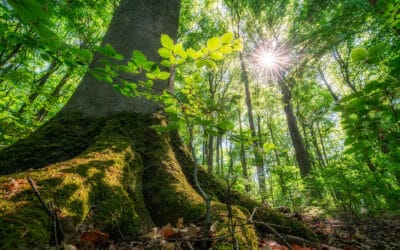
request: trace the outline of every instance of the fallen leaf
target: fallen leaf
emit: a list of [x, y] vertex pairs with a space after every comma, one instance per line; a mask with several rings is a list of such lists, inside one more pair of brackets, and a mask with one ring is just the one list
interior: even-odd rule
[[104, 233], [100, 231], [95, 230], [93, 231], [83, 232], [80, 239], [82, 241], [91, 242], [95, 244], [95, 245], [99, 245], [103, 243], [108, 240], [110, 236], [108, 233]]
[[174, 238], [179, 236], [178, 230], [173, 227], [172, 227], [170, 223], [169, 222], [166, 226], [162, 227], [162, 236], [165, 238]]

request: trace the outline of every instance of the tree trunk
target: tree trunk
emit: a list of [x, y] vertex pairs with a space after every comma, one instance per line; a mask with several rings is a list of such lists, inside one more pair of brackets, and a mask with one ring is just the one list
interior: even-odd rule
[[317, 130], [318, 136], [321, 146], [324, 158], [324, 160], [327, 166], [329, 163], [329, 161], [327, 156], [325, 144], [323, 139], [324, 139], [321, 132], [320, 123], [321, 122], [317, 121]]
[[[242, 138], [240, 141], [240, 157], [242, 166], [242, 170], [243, 178], [245, 179], [244, 184], [245, 182], [245, 192], [248, 193], [251, 191], [251, 187], [249, 183], [249, 178], [247, 165], [247, 161], [246, 157], [244, 144]], [[242, 129], [242, 125], [240, 109], [238, 109], [239, 127], [239, 131], [241, 136], [243, 131]]]
[[318, 143], [318, 139], [314, 129], [314, 123], [311, 123], [310, 129], [311, 137], [312, 142], [314, 146], [317, 158], [317, 160], [320, 166], [325, 167], [326, 167], [326, 163], [322, 153], [320, 147]]
[[265, 199], [266, 191], [265, 176], [265, 172], [263, 164], [263, 160], [260, 151], [260, 146], [257, 140], [256, 135], [255, 125], [253, 115], [253, 111], [251, 99], [250, 88], [249, 86], [250, 82], [248, 78], [247, 71], [242, 53], [241, 55], [240, 53], [241, 71], [242, 69], [241, 76], [245, 89], [245, 98], [250, 128], [252, 137], [253, 144], [253, 148], [255, 163], [257, 171], [258, 182], [261, 196], [263, 201]]
[[207, 169], [208, 173], [213, 173], [214, 167], [213, 165], [214, 161], [214, 136], [210, 134], [209, 136], [208, 145], [207, 162]]
[[350, 78], [350, 74], [348, 64], [348, 62], [345, 62], [342, 57], [338, 49], [335, 47], [333, 50], [332, 54], [334, 58], [337, 62], [339, 64], [339, 68], [343, 79], [347, 87], [351, 89], [353, 93], [354, 92], [357, 92], [357, 90], [355, 86], [352, 82]]
[[[150, 0], [146, 1], [130, 0], [122, 0], [115, 13], [108, 30], [103, 40], [102, 45], [110, 44], [117, 52], [121, 53], [124, 57], [123, 63], [126, 63], [131, 57], [133, 50], [139, 50], [144, 53], [149, 60], [158, 62], [160, 59], [156, 50], [161, 47], [160, 40], [161, 34], [168, 34], [171, 38], [176, 38], [180, 4], [179, 0], [163, 1]], [[61, 112], [65, 113], [78, 111], [88, 116], [95, 117], [103, 117], [113, 113], [128, 112], [151, 113], [159, 109], [159, 104], [141, 97], [134, 98], [126, 97], [115, 91], [111, 85], [96, 79], [87, 73], [71, 98]], [[153, 87], [157, 93], [167, 89], [168, 85], [168, 81], [156, 81]], [[89, 67], [92, 69], [101, 66], [100, 60], [104, 57], [98, 53], [96, 53], [92, 62]], [[121, 74], [124, 78], [134, 80], [131, 75], [125, 74]]]
[[328, 82], [323, 71], [322, 70], [320, 66], [318, 66], [318, 72], [324, 84], [327, 88], [328, 90], [335, 102], [337, 104], [339, 103], [339, 99], [338, 95], [334, 92], [331, 86]]
[[[52, 102], [54, 98], [55, 99], [59, 98], [61, 93], [61, 89], [63, 88], [70, 78], [73, 72], [73, 67], [68, 67], [67, 71], [58, 83], [54, 90], [53, 91], [50, 95], [48, 102]], [[43, 107], [37, 112], [36, 116], [38, 121], [43, 121], [49, 112], [49, 111], [47, 107]]]
[[45, 74], [38, 79], [39, 80], [34, 81], [33, 85], [34, 85], [32, 93], [29, 95], [28, 100], [24, 102], [18, 111], [18, 114], [22, 114], [25, 110], [29, 104], [33, 103], [39, 95], [43, 86], [44, 86], [52, 74], [56, 71], [58, 67], [58, 64], [54, 59], [49, 66]]
[[297, 124], [296, 118], [293, 112], [291, 101], [291, 94], [290, 90], [286, 84], [282, 80], [278, 80], [278, 84], [282, 95], [284, 105], [284, 109], [286, 116], [290, 135], [295, 152], [296, 159], [298, 163], [300, 169], [300, 173], [302, 177], [304, 177], [311, 172], [311, 164], [309, 156], [307, 152]]

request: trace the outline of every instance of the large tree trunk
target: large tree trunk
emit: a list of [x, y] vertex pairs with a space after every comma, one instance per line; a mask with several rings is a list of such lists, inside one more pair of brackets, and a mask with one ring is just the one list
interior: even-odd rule
[[[117, 52], [121, 53], [125, 57], [123, 62], [127, 62], [131, 57], [133, 50], [139, 50], [145, 54], [149, 60], [156, 61], [161, 61], [156, 51], [161, 47], [160, 40], [161, 34], [166, 34], [176, 39], [180, 5], [180, 0], [163, 1], [153, 0], [144, 1], [132, 0], [123, 0], [115, 13], [102, 44], [109, 44], [113, 46]], [[111, 85], [96, 79], [87, 73], [68, 103], [61, 112], [74, 112], [79, 111], [88, 116], [96, 117], [109, 115], [113, 113], [128, 112], [151, 113], [158, 109], [159, 105], [144, 98], [130, 98], [122, 95], [115, 91]], [[164, 90], [168, 87], [168, 81], [157, 81], [153, 87], [156, 92]], [[91, 69], [101, 66], [99, 62], [103, 57], [99, 54], [95, 54], [93, 61], [90, 66]], [[123, 75], [124, 78], [134, 80], [131, 75]]]

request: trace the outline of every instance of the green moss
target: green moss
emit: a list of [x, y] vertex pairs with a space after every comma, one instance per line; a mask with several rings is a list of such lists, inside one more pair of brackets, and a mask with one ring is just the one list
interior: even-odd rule
[[[199, 169], [198, 177], [201, 185], [205, 192], [212, 197], [214, 201], [219, 201], [223, 203], [230, 203], [237, 206], [248, 218], [255, 207], [261, 207], [261, 204], [238, 192], [234, 191], [228, 194], [226, 184], [222, 182], [212, 175], [203, 169]], [[314, 232], [302, 223], [294, 219], [286, 217], [282, 214], [268, 207], [262, 207], [259, 212], [257, 219], [264, 222], [280, 225], [284, 225], [288, 230], [279, 232], [286, 234], [303, 237], [303, 238], [311, 240], [318, 240]], [[179, 158], [183, 169], [187, 176], [191, 177], [192, 165], [193, 164], [190, 160], [190, 157], [181, 157], [188, 154], [184, 146], [178, 142], [172, 144], [176, 150], [180, 152], [181, 159]], [[262, 232], [266, 229], [259, 226], [257, 229]], [[176, 136], [175, 136], [176, 140], [180, 139]]]
[[[258, 243], [256, 232], [252, 225], [246, 224], [248, 217], [242, 210], [234, 206], [232, 207], [233, 219], [233, 223], [236, 225], [235, 230], [235, 236], [238, 242], [241, 249], [257, 249]], [[212, 202], [213, 217], [213, 221], [216, 222], [217, 236], [225, 235], [230, 233], [229, 229], [228, 216], [228, 212], [226, 204], [224, 204], [217, 202]], [[228, 249], [232, 249], [232, 240], [233, 239], [229, 238], [218, 243], [216, 249], [227, 249], [226, 247], [230, 247]]]
[[[162, 134], [158, 134], [153, 130], [149, 128], [143, 132], [146, 134], [145, 145], [142, 155], [145, 167], [143, 178], [143, 192], [147, 206], [155, 222], [159, 225], [165, 225], [170, 222], [175, 222], [181, 217], [188, 221], [200, 220], [203, 216], [205, 211], [203, 200], [188, 181], [176, 157], [176, 155], [171, 145], [171, 141], [168, 133]], [[155, 116], [150, 123], [154, 124], [159, 124], [163, 122], [162, 118]]]
[[[257, 211], [253, 220], [260, 221], [283, 226], [289, 228], [288, 230], [277, 229], [278, 232], [295, 236], [299, 236], [305, 239], [312, 241], [318, 241], [317, 235], [308, 227], [304, 224], [294, 219], [289, 218], [278, 212], [270, 208], [266, 207], [260, 207]], [[258, 226], [258, 230], [262, 231], [266, 230], [262, 226]]]
[[[0, 177], [0, 185], [4, 186], [10, 182], [10, 178], [17, 179], [25, 179], [28, 174], [35, 182], [46, 202], [51, 201], [61, 210], [61, 217], [69, 215], [75, 216], [82, 223], [93, 223], [96, 228], [109, 232], [114, 238], [120, 236], [133, 237], [147, 227], [153, 225], [152, 221], [145, 207], [141, 190], [141, 185], [143, 165], [139, 155], [134, 150], [132, 138], [125, 133], [113, 132], [130, 129], [126, 127], [117, 127], [120, 116], [116, 116], [104, 125], [93, 139], [92, 144], [78, 155], [66, 161], [59, 162], [38, 170], [32, 170]], [[20, 248], [26, 246], [37, 246], [41, 248], [49, 243], [51, 231], [51, 222], [36, 198], [30, 191], [30, 187], [26, 185], [16, 195], [0, 200], [0, 248]], [[16, 223], [9, 223], [10, 219]]]
[[72, 114], [57, 116], [39, 128], [28, 137], [17, 142], [11, 146], [0, 151], [0, 175], [9, 174], [27, 170], [32, 168], [37, 169], [48, 165], [54, 163], [67, 160], [79, 154], [92, 143], [94, 138], [101, 130], [105, 120], [99, 119], [94, 119], [86, 118], [76, 112]]
[[[181, 216], [187, 223], [202, 221], [205, 210], [203, 200], [193, 187], [192, 171], [193, 165], [189, 154], [176, 132], [157, 134], [150, 125], [165, 123], [165, 119], [158, 115], [151, 116], [145, 115], [121, 113], [104, 119], [92, 118], [85, 118], [78, 114], [63, 114], [54, 119], [27, 138], [0, 152], [0, 174], [14, 173], [0, 177], [0, 187], [10, 182], [10, 178], [17, 179], [25, 179], [28, 175], [34, 180], [46, 202], [52, 201], [61, 211], [60, 216], [74, 216], [78, 222], [92, 224], [98, 229], [110, 233], [114, 239], [122, 236], [126, 239], [134, 236], [155, 225], [162, 226], [168, 223], [175, 223]], [[35, 196], [31, 193], [29, 185], [24, 185], [15, 195], [0, 199], [0, 249], [44, 248], [51, 239], [51, 222]], [[198, 175], [202, 186], [213, 199], [214, 220], [219, 221], [217, 230], [219, 234], [228, 233], [225, 203], [229, 201], [235, 205], [233, 208], [237, 224], [244, 222], [258, 203], [237, 192], [227, 193], [225, 185], [201, 169]], [[309, 239], [312, 235], [303, 231], [308, 229], [296, 222], [268, 209], [260, 211], [257, 218], [267, 222], [287, 225], [291, 228], [290, 234], [304, 236]], [[242, 247], [256, 249], [256, 238], [254, 228], [247, 226], [237, 227], [237, 236]], [[232, 246], [230, 241], [222, 241], [217, 247], [221, 249]]]

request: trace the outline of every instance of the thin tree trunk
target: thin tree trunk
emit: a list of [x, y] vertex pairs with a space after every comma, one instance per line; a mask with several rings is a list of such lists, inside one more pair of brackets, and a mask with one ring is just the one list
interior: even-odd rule
[[18, 43], [14, 48], [4, 59], [5, 60], [0, 61], [0, 67], [1, 67], [5, 64], [11, 59], [16, 56], [16, 55], [22, 46], [22, 43]]
[[351, 81], [350, 78], [350, 74], [348, 66], [348, 63], [343, 60], [340, 53], [336, 47], [333, 50], [332, 54], [335, 60], [338, 62], [341, 74], [345, 83], [353, 92], [357, 92], [357, 90], [355, 86]]
[[223, 139], [221, 136], [220, 149], [220, 170], [221, 174], [223, 174], [224, 158], [224, 152], [222, 144], [223, 144]]
[[277, 142], [275, 138], [275, 135], [273, 131], [271, 122], [268, 119], [267, 124], [267, 125], [271, 138], [272, 142], [274, 145], [274, 150], [273, 148], [275, 158], [276, 160], [277, 165], [280, 166], [281, 164], [279, 153], [276, 147], [277, 146]]
[[221, 135], [218, 134], [216, 142], [216, 162], [217, 174], [221, 174], [222, 172], [220, 170], [220, 150], [221, 138], [222, 140]]
[[335, 103], [338, 103], [339, 102], [339, 98], [333, 90], [331, 86], [328, 82], [326, 78], [324, 73], [320, 67], [318, 65], [318, 68], [319, 74], [324, 84], [327, 88], [333, 99], [334, 99]]
[[318, 140], [314, 129], [314, 125], [312, 122], [310, 125], [310, 130], [312, 142], [314, 146], [317, 158], [317, 162], [318, 161], [320, 166], [325, 167], [326, 167], [326, 164], [320, 148], [318, 144]]
[[[249, 183], [248, 171], [247, 167], [247, 163], [245, 151], [244, 144], [242, 140], [240, 140], [240, 155], [242, 167], [242, 173], [245, 180], [245, 192], [248, 193], [251, 191], [251, 187]], [[239, 130], [241, 136], [243, 132], [242, 128], [242, 125], [240, 109], [238, 109], [237, 112], [238, 112], [239, 122]]]
[[265, 200], [266, 190], [265, 178], [265, 174], [262, 157], [260, 153], [260, 146], [257, 140], [255, 126], [253, 116], [253, 111], [251, 99], [250, 88], [250, 82], [248, 78], [247, 71], [243, 57], [242, 53], [240, 53], [241, 69], [242, 70], [241, 75], [241, 79], [244, 85], [245, 89], [245, 98], [250, 128], [252, 137], [253, 149], [255, 161], [257, 172], [258, 182], [261, 195], [263, 201]]
[[317, 131], [319, 139], [321, 145], [322, 151], [325, 161], [326, 165], [330, 164], [329, 163], [328, 157], [327, 156], [325, 144], [323, 139], [319, 123], [319, 121], [317, 121]]
[[58, 64], [55, 60], [53, 60], [47, 70], [45, 74], [41, 77], [38, 80], [34, 81], [34, 87], [33, 91], [29, 96], [27, 101], [23, 103], [23, 104], [18, 111], [18, 114], [20, 114], [24, 113], [25, 110], [28, 105], [34, 102], [39, 95], [41, 91], [41, 89], [46, 83], [52, 74], [57, 70], [59, 65]]
[[207, 170], [210, 174], [211, 173], [213, 172], [213, 168], [214, 146], [214, 136], [210, 134], [208, 138], [208, 146], [207, 163]]
[[[55, 88], [51, 94], [49, 100], [50, 98], [50, 100], [59, 98], [61, 94], [61, 90], [65, 85], [68, 81], [73, 72], [74, 68], [73, 67], [69, 67], [64, 75]], [[47, 107], [43, 107], [37, 112], [36, 116], [38, 120], [39, 121], [43, 121], [43, 120], [47, 115], [49, 112], [48, 108]]]
[[202, 147], [203, 154], [202, 163], [204, 167], [206, 165], [208, 150], [208, 138], [206, 130], [204, 126], [203, 127], [203, 149]]
[[291, 103], [291, 94], [290, 90], [286, 84], [284, 83], [282, 79], [278, 79], [278, 84], [281, 92], [284, 105], [284, 109], [286, 116], [289, 130], [293, 146], [295, 150], [295, 155], [300, 169], [300, 173], [302, 177], [307, 176], [311, 171], [311, 164], [309, 156], [304, 145], [303, 139], [300, 133]]

